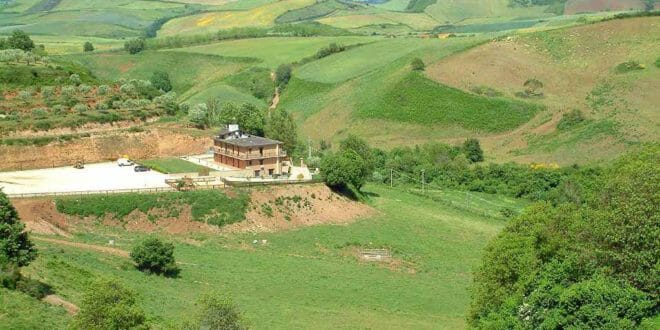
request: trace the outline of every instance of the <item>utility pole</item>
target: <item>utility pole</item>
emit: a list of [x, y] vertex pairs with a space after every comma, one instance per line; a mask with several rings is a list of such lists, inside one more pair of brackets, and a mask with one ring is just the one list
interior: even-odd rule
[[312, 138], [308, 137], [308, 159], [311, 159], [312, 154], [311, 139]]
[[393, 188], [393, 169], [390, 169], [390, 187]]
[[423, 195], [425, 192], [425, 171], [426, 170], [422, 169], [421, 174], [422, 190]]

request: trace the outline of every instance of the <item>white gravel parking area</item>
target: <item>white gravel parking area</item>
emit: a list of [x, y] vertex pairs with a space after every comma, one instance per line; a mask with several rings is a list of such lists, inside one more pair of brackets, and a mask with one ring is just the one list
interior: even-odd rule
[[9, 172], [0, 172], [0, 186], [6, 194], [10, 195], [44, 193], [57, 193], [114, 190], [157, 188], [165, 188], [170, 187], [164, 182], [169, 176], [155, 171], [141, 172], [135, 172], [133, 167], [119, 167], [116, 162], [110, 163], [87, 164], [84, 169], [76, 169], [72, 167], [67, 167]]

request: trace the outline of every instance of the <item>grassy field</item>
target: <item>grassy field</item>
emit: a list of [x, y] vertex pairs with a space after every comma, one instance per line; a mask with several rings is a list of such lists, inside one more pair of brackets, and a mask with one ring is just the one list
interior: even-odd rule
[[55, 307], [39, 301], [22, 293], [5, 289], [0, 286], [0, 329], [37, 329], [56, 328], [60, 329], [65, 328], [69, 321], [69, 317], [63, 308]]
[[206, 169], [206, 167], [192, 163], [188, 161], [183, 160], [179, 158], [160, 158], [156, 159], [151, 159], [141, 160], [137, 162], [140, 164], [146, 166], [152, 169], [162, 173], [196, 173], [201, 170]]
[[172, 52], [162, 52], [150, 51], [135, 55], [130, 55], [123, 53], [113, 53], [98, 55], [74, 55], [65, 57], [66, 60], [70, 60], [89, 68], [100, 79], [110, 81], [116, 81], [122, 78], [149, 79], [154, 71], [167, 70], [173, 83], [174, 90], [185, 99], [187, 92], [194, 94], [223, 78], [238, 71], [248, 65], [251, 60], [245, 59], [230, 59], [209, 55]]
[[[99, 278], [116, 278], [141, 294], [139, 301], [151, 316], [152, 322], [160, 327], [176, 324], [194, 309], [193, 303], [202, 292], [217, 290], [232, 295], [254, 328], [329, 328], [460, 328], [464, 326], [465, 309], [469, 299], [467, 288], [485, 242], [494, 236], [503, 225], [503, 221], [483, 216], [412, 194], [379, 186], [368, 186], [372, 203], [382, 214], [347, 226], [318, 226], [287, 232], [254, 235], [250, 234], [237, 234], [221, 237], [198, 235], [193, 236], [199, 243], [192, 245], [184, 242], [183, 238], [169, 237], [175, 241], [177, 260], [182, 262], [181, 278], [171, 279], [144, 275], [128, 265], [128, 261], [120, 257], [37, 241], [42, 256], [25, 271], [52, 283], [58, 293], [74, 303], [80, 303], [82, 290], [93, 280]], [[129, 249], [142, 235], [115, 231], [99, 226], [95, 231], [77, 235], [75, 241], [103, 244], [112, 236], [118, 248]], [[388, 267], [357, 261], [355, 254], [359, 247], [389, 248], [398, 262]], [[268, 245], [252, 245], [252, 239], [267, 239]]]
[[540, 110], [538, 106], [518, 101], [501, 99], [493, 99], [468, 93], [435, 83], [418, 73], [411, 73], [391, 88], [378, 102], [364, 105], [360, 107], [359, 116], [367, 118], [381, 118], [401, 122], [410, 122], [425, 125], [458, 125], [468, 129], [479, 131], [498, 132], [507, 131], [517, 127], [530, 120]]
[[381, 39], [372, 37], [348, 37], [281, 37], [249, 39], [221, 42], [207, 45], [177, 49], [173, 51], [227, 56], [228, 57], [238, 57], [255, 58], [261, 61], [260, 65], [271, 69], [274, 69], [281, 64], [291, 63], [313, 55], [320, 49], [327, 46], [333, 42], [341, 45], [348, 46], [363, 43], [368, 43]]
[[236, 27], [260, 27], [271, 26], [275, 24], [275, 19], [280, 15], [290, 10], [307, 6], [313, 4], [313, 0], [285, 0], [271, 3], [243, 11], [223, 11], [206, 13], [178, 18], [170, 21], [165, 24], [159, 33], [159, 36], [166, 36], [178, 34], [214, 32], [220, 29], [224, 29]]

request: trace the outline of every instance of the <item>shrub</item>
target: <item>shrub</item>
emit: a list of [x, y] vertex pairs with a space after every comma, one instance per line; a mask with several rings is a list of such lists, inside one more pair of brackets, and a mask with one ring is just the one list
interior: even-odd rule
[[174, 251], [174, 245], [170, 243], [165, 243], [156, 238], [148, 238], [133, 248], [130, 255], [139, 270], [148, 273], [161, 274], [167, 276], [177, 276], [180, 271], [175, 262], [173, 253]]
[[76, 94], [76, 90], [75, 86], [66, 85], [68, 86], [64, 86], [61, 88], [61, 92], [62, 96], [66, 97], [70, 97]]
[[77, 103], [73, 108], [74, 111], [82, 114], [83, 113], [87, 112], [89, 110], [87, 105], [82, 103]]
[[36, 108], [31, 111], [32, 118], [41, 119], [45, 118], [48, 114], [47, 110], [43, 108]]
[[115, 281], [102, 281], [104, 282], [95, 283], [86, 291], [82, 299], [79, 312], [75, 317], [71, 328], [78, 329], [139, 329], [146, 328], [145, 323], [146, 319], [144, 311], [136, 304], [136, 294], [131, 290], [125, 288], [119, 283]]
[[281, 64], [277, 69], [275, 75], [275, 84], [281, 88], [284, 88], [288, 83], [291, 78], [292, 72], [292, 66], [289, 64]]
[[81, 79], [79, 75], [74, 73], [70, 75], [69, 80], [70, 83], [75, 85], [77, 86], [81, 84]]
[[628, 72], [641, 70], [645, 69], [645, 66], [636, 61], [629, 61], [621, 63], [620, 63], [615, 69], [617, 73], [624, 73]]
[[503, 93], [492, 88], [487, 86], [478, 86], [473, 88], [470, 90], [476, 94], [477, 94], [489, 97], [499, 97], [503, 95]]
[[575, 109], [570, 112], [563, 114], [561, 119], [557, 125], [558, 130], [563, 130], [571, 128], [581, 123], [585, 120], [583, 113], [579, 109]]
[[7, 38], [7, 48], [12, 49], [19, 49], [27, 52], [31, 51], [35, 48], [35, 44], [28, 34], [21, 30], [14, 30], [11, 35], [11, 36]]
[[169, 75], [167, 72], [161, 71], [157, 71], [152, 74], [152, 76], [150, 80], [151, 84], [157, 89], [167, 93], [171, 91], [172, 87]]
[[526, 88], [525, 89], [524, 93], [528, 96], [530, 97], [535, 96], [543, 96], [543, 93], [541, 89], [545, 86], [544, 85], [540, 80], [536, 79], [529, 79], [522, 85]]
[[21, 279], [20, 268], [14, 263], [3, 261], [0, 260], [0, 287], [3, 287], [12, 290], [16, 289], [18, 283]]
[[32, 95], [29, 91], [25, 90], [24, 91], [20, 91], [17, 96], [18, 99], [24, 103], [29, 103], [32, 99]]
[[41, 93], [43, 98], [48, 99], [52, 98], [55, 94], [55, 88], [51, 86], [45, 86], [41, 88]]
[[655, 66], [659, 68], [660, 68], [660, 58], [657, 58], [655, 62]]
[[99, 85], [97, 89], [97, 94], [100, 95], [106, 95], [110, 91], [110, 87], [107, 85]]
[[92, 43], [88, 41], [84, 43], [83, 47], [83, 51], [86, 52], [91, 52], [95, 50], [95, 49]]
[[237, 307], [230, 298], [224, 296], [219, 294], [207, 294], [201, 298], [197, 305], [198, 311], [194, 321], [184, 324], [183, 329], [218, 329], [233, 330], [248, 329], [240, 312]]
[[124, 45], [124, 49], [130, 53], [128, 54], [137, 54], [143, 51], [146, 47], [146, 42], [144, 38], [137, 38], [130, 40], [126, 41]]
[[78, 86], [78, 92], [82, 93], [80, 94], [85, 94], [89, 93], [92, 89], [92, 87], [88, 85], [84, 84], [82, 84]]
[[424, 71], [425, 69], [425, 64], [422, 59], [418, 58], [414, 58], [411, 62], [411, 66], [412, 70], [417, 71]]
[[483, 150], [481, 149], [479, 141], [476, 139], [472, 138], [465, 141], [462, 148], [466, 156], [472, 163], [481, 162], [484, 160]]

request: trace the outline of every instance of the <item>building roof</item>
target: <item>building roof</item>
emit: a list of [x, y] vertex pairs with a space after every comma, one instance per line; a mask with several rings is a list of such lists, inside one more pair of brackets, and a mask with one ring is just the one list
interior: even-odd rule
[[228, 139], [217, 139], [229, 144], [235, 145], [241, 147], [258, 147], [271, 145], [282, 144], [281, 141], [274, 140], [262, 137], [256, 136], [249, 136], [245, 137]]

